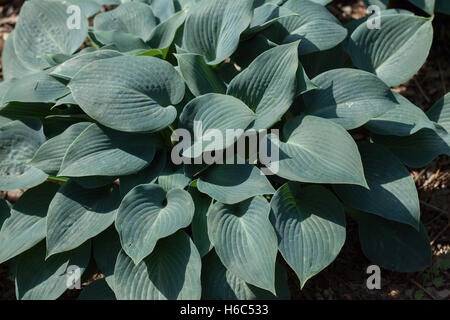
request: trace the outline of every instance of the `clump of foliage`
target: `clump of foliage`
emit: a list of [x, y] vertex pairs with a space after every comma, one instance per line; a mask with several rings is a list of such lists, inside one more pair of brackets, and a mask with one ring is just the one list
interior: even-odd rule
[[[137, 1], [101, 0], [28, 0], [22, 7], [16, 28], [7, 38], [2, 56], [4, 80], [0, 85], [0, 190], [27, 189], [14, 206], [0, 199], [0, 263], [8, 263], [14, 275], [17, 299], [57, 299], [67, 290], [68, 269], [76, 265], [85, 277], [98, 268], [106, 278], [92, 282], [83, 290], [80, 298], [127, 299], [222, 299], [289, 298], [286, 269], [289, 265], [302, 285], [336, 259], [346, 239], [346, 213], [357, 221], [362, 250], [373, 263], [390, 270], [405, 272], [424, 270], [431, 262], [429, 239], [421, 222], [418, 194], [407, 167], [423, 167], [440, 154], [449, 154], [450, 96], [443, 97], [426, 113], [390, 88], [409, 80], [425, 62], [433, 39], [432, 19], [396, 9], [381, 11], [381, 29], [369, 29], [364, 18], [344, 26], [323, 6], [331, 1], [309, 0], [159, 0]], [[202, 121], [204, 129], [280, 129], [280, 159], [264, 165], [260, 160], [250, 161], [249, 151], [242, 164], [174, 164], [171, 157], [175, 143], [170, 134], [179, 127], [198, 134], [194, 121]], [[208, 146], [199, 152], [218, 158], [225, 146], [210, 141], [200, 134], [195, 141], [187, 141], [188, 149], [201, 142]], [[73, 17], [70, 5], [80, 5], [81, 17]], [[94, 15], [105, 5], [118, 5], [115, 9]], [[275, 175], [263, 175], [261, 170], [277, 168]], [[269, 143], [276, 138], [271, 134], [259, 137]], [[235, 148], [238, 137], [226, 148]], [[96, 15], [91, 27], [87, 18]], [[192, 154], [182, 153], [188, 160]]]

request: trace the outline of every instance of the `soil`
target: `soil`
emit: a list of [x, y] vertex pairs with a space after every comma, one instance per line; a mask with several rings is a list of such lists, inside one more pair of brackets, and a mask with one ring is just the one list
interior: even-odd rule
[[[420, 199], [422, 220], [428, 232], [433, 250], [433, 265], [427, 270], [417, 273], [398, 273], [382, 270], [381, 275], [381, 290], [369, 290], [366, 286], [367, 275], [366, 268], [371, 264], [366, 258], [360, 248], [356, 224], [349, 218], [347, 239], [342, 251], [330, 266], [308, 281], [302, 291], [293, 272], [289, 270], [290, 286], [293, 299], [332, 300], [336, 299], [352, 300], [399, 299], [450, 300], [450, 271], [435, 271], [450, 258], [450, 157], [441, 156], [424, 168], [411, 170], [411, 174], [416, 183]], [[433, 45], [427, 61], [413, 79], [393, 89], [426, 111], [450, 89], [450, 62], [448, 58], [450, 54], [450, 18], [438, 14], [433, 21], [435, 35]], [[2, 50], [4, 41], [15, 25], [22, 0], [0, 0], [0, 50]], [[365, 16], [366, 10], [362, 0], [336, 0], [326, 7], [344, 23]], [[15, 299], [14, 284], [9, 278], [8, 268], [4, 265], [0, 265], [0, 299]], [[0, 197], [14, 202], [21, 195], [21, 191], [0, 193]], [[405, 1], [399, 1], [395, 7], [401, 7], [422, 15], [425, 14]], [[72, 299], [78, 294], [66, 294], [61, 298]], [[433, 282], [434, 277], [442, 280]], [[96, 273], [93, 277], [102, 277]]]

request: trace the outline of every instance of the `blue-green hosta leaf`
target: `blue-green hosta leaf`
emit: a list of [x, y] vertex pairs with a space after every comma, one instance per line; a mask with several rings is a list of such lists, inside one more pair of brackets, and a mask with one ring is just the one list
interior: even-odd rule
[[275, 266], [277, 251], [277, 240], [275, 232], [269, 221], [270, 205], [263, 197], [256, 197], [234, 205], [226, 205], [218, 202], [214, 204], [208, 215], [207, 221], [209, 237], [220, 259], [229, 271], [245, 282], [269, 291], [275, 294]]
[[169, 161], [166, 165], [164, 169], [159, 175], [157, 182], [159, 186], [160, 186], [167, 192], [173, 189], [183, 189], [191, 183], [191, 179], [184, 174], [184, 168], [181, 166], [175, 166]]
[[62, 162], [58, 175], [71, 177], [100, 176], [117, 176], [133, 174], [147, 167], [154, 157], [155, 153], [155, 144], [153, 136], [146, 134], [139, 134], [119, 132], [96, 124], [90, 124], [73, 142], [67, 150]]
[[78, 6], [86, 17], [91, 17], [102, 9], [102, 7], [101, 3], [96, 0], [50, 0], [53, 1], [65, 2], [70, 5]]
[[137, 265], [153, 251], [159, 239], [164, 238], [187, 226], [191, 223], [194, 213], [195, 207], [191, 197], [186, 191], [179, 189], [173, 189], [167, 192], [160, 186], [152, 184], [138, 186], [131, 190], [124, 198], [118, 210], [117, 216], [115, 224], [120, 236], [122, 247], [127, 254], [134, 262]]
[[270, 3], [267, 3], [263, 5], [258, 7], [254, 11], [253, 17], [250, 24], [248, 28], [244, 33], [244, 36], [252, 35], [253, 34], [259, 32], [284, 17], [295, 16], [299, 15], [286, 8]]
[[182, 78], [170, 63], [154, 57], [136, 56], [122, 56], [93, 62], [79, 71], [69, 84], [73, 96], [82, 109], [92, 118], [107, 126], [117, 130], [132, 132], [145, 132], [162, 130], [173, 122], [178, 114], [174, 105], [182, 101], [185, 93], [185, 86]]
[[60, 189], [50, 204], [47, 217], [47, 236], [46, 240], [47, 248], [47, 257], [76, 248], [91, 238], [99, 234], [110, 226], [114, 221], [117, 209], [120, 203], [120, 199], [118, 187], [116, 186], [109, 190], [105, 188], [93, 189], [85, 189], [78, 185], [76, 182], [69, 180]]
[[77, 300], [116, 300], [114, 292], [111, 289], [104, 278], [102, 278], [92, 282], [88, 286], [84, 287]]
[[[293, 131], [286, 142], [279, 142], [279, 161], [274, 160], [267, 166], [272, 172], [281, 177], [290, 180], [302, 182], [319, 183], [331, 183], [356, 184], [364, 187], [367, 186], [364, 176], [362, 164], [357, 147], [352, 137], [339, 125], [329, 120], [311, 116], [300, 117], [299, 124]], [[270, 136], [268, 140], [273, 140]]]
[[[184, 108], [180, 116], [180, 128], [186, 129], [190, 132], [193, 139], [188, 149], [183, 150], [183, 156], [196, 158], [203, 152], [225, 149], [234, 143], [239, 137], [233, 137], [234, 133], [232, 131], [239, 129], [244, 130], [248, 127], [250, 123], [256, 119], [256, 116], [249, 107], [240, 100], [231, 96], [219, 94], [206, 94], [190, 101]], [[220, 132], [225, 141], [219, 138], [215, 138], [214, 133]]]
[[445, 154], [450, 156], [450, 134], [439, 128], [435, 130], [424, 129], [410, 136], [401, 137], [395, 136], [373, 136], [372, 138], [377, 144], [381, 144], [386, 147], [392, 152], [407, 166], [413, 168], [420, 168], [425, 166], [434, 160], [437, 156]]
[[98, 267], [104, 276], [106, 281], [110, 288], [114, 291], [115, 287], [114, 270], [117, 257], [121, 249], [121, 246], [119, 236], [114, 226], [111, 226], [106, 230], [92, 240], [93, 246], [93, 256], [96, 263]]
[[283, 18], [279, 20], [263, 32], [268, 38], [277, 43], [288, 43], [300, 40], [299, 53], [303, 55], [319, 51], [330, 49], [342, 42], [347, 37], [347, 30], [341, 26], [338, 20], [325, 8], [321, 5], [308, 0], [289, 0], [281, 6], [298, 14], [298, 16]]
[[122, 55], [120, 52], [112, 50], [99, 50], [78, 55], [64, 62], [56, 67], [50, 74], [54, 76], [69, 80], [71, 80], [80, 69], [92, 62], [98, 60], [110, 58], [115, 57]]
[[[97, 15], [94, 20], [94, 31], [97, 38], [103, 42], [102, 34], [104, 32], [113, 32], [117, 34], [128, 34], [137, 37], [144, 41], [149, 40], [151, 33], [156, 26], [157, 22], [152, 10], [151, 7], [145, 4], [137, 2], [128, 2], [130, 3], [125, 3], [112, 10]], [[106, 45], [111, 43], [104, 42]]]
[[67, 150], [72, 143], [91, 123], [87, 122], [81, 122], [71, 126], [62, 133], [53, 138], [48, 140], [41, 145], [34, 155], [33, 158], [29, 164], [45, 172], [45, 173], [54, 175], [57, 174], [60, 169], [64, 156]]
[[435, 0], [409, 0], [409, 2], [418, 7], [430, 15], [433, 15], [435, 10]]
[[44, 183], [25, 192], [14, 205], [11, 210], [11, 215], [5, 221], [0, 232], [0, 264], [14, 257], [31, 248], [46, 237], [46, 218], [48, 207], [59, 187], [59, 185], [52, 183]]
[[197, 248], [201, 257], [205, 256], [213, 247], [210, 241], [208, 236], [207, 225], [207, 216], [210, 209], [214, 201], [214, 200], [202, 194], [195, 188], [189, 188], [189, 192], [192, 198], [195, 205], [195, 210], [191, 226], [192, 234], [193, 241]]
[[276, 297], [270, 292], [246, 283], [237, 277], [224, 266], [215, 252], [212, 252], [203, 259], [202, 278], [202, 299], [209, 300], [264, 300], [283, 299], [288, 300], [290, 296], [289, 289], [287, 283], [287, 274], [283, 267], [278, 262], [276, 265], [275, 283]]
[[386, 112], [398, 106], [398, 103], [391, 91], [383, 82], [374, 75], [364, 71], [353, 69], [335, 69], [326, 72], [312, 79], [312, 81], [320, 88], [305, 93], [303, 97], [307, 113], [313, 115], [329, 119], [341, 125], [346, 129], [353, 129], [362, 126], [370, 120], [380, 116]]
[[53, 103], [57, 101], [57, 99], [66, 95], [71, 92], [65, 85], [52, 77], [45, 71], [30, 74], [23, 78], [14, 80], [14, 86], [13, 84], [3, 97], [2, 102], [4, 104], [10, 102], [39, 103]]
[[298, 41], [287, 45], [278, 46], [263, 53], [256, 58], [248, 67], [232, 80], [228, 87], [227, 94], [234, 96], [240, 99], [250, 107], [255, 113], [257, 117], [252, 126], [255, 130], [268, 128], [280, 120], [283, 114], [289, 109], [298, 93], [310, 89], [314, 86], [307, 77], [302, 77], [297, 80], [297, 72], [303, 74], [303, 68], [299, 62], [297, 50], [298, 46]]
[[278, 189], [271, 202], [272, 213], [271, 220], [277, 233], [279, 242], [278, 247], [285, 260], [296, 273], [301, 283], [301, 287], [305, 286], [306, 281], [329, 265], [337, 256], [345, 242], [346, 232], [345, 214], [342, 205], [334, 195], [322, 186], [310, 186], [305, 188], [297, 183], [287, 183]]
[[[136, 186], [144, 184], [155, 183], [157, 179], [163, 171], [167, 162], [167, 156], [165, 151], [158, 151], [155, 156], [150, 165], [144, 169], [135, 174], [121, 177], [120, 180], [120, 188], [121, 196], [123, 197]], [[183, 188], [190, 182], [188, 181], [186, 185], [180, 187]]]
[[204, 0], [192, 7], [189, 12], [185, 22], [183, 39], [183, 47], [189, 52], [199, 54], [204, 56], [207, 63], [211, 65], [218, 64], [231, 56], [238, 46], [240, 35], [250, 24], [252, 17], [252, 10], [253, 0], [242, 0], [238, 1], [220, 0], [212, 1], [208, 0]]
[[365, 127], [375, 134], [385, 135], [408, 136], [417, 132], [422, 129], [426, 128], [434, 130], [435, 128], [434, 124], [420, 108], [411, 103], [408, 99], [397, 93], [392, 92], [399, 104], [398, 106], [375, 118], [366, 123]]
[[393, 86], [401, 84], [411, 79], [424, 63], [428, 55], [432, 42], [433, 36], [432, 19], [406, 14], [398, 14], [394, 15], [380, 16], [381, 29], [369, 29], [365, 24], [361, 24], [351, 35], [347, 44], [347, 49], [355, 66], [361, 69], [374, 73], [389, 86]]
[[212, 198], [224, 204], [234, 204], [258, 195], [274, 194], [275, 190], [262, 171], [252, 164], [247, 163], [245, 164], [216, 164], [205, 171], [199, 178], [197, 184], [199, 191], [207, 194]]
[[[26, 63], [38, 68], [48, 67], [48, 63], [44, 56], [50, 54], [61, 54], [70, 55], [76, 51], [84, 41], [87, 35], [88, 23], [87, 19], [82, 13], [78, 20], [71, 21], [70, 16], [67, 12], [69, 4], [56, 2], [47, 0], [39, 1], [28, 1], [22, 6], [17, 24], [15, 30], [14, 45], [17, 56]], [[74, 28], [68, 28], [69, 22], [79, 22], [79, 26], [74, 26]]]
[[38, 244], [38, 245], [27, 251], [18, 257], [17, 267], [15, 280], [16, 290], [16, 298], [20, 300], [54, 300], [61, 296], [68, 288], [72, 284], [69, 280], [70, 275], [75, 282], [77, 273], [73, 274], [68, 274], [74, 271], [74, 267], [78, 267], [80, 278], [87, 267], [90, 259], [90, 248], [91, 246], [89, 242], [74, 250], [56, 255], [45, 260], [46, 255], [45, 240]]
[[432, 254], [429, 237], [425, 228], [421, 222], [419, 231], [408, 225], [384, 219], [375, 215], [364, 213], [359, 213], [357, 219], [359, 228], [359, 236], [361, 247], [364, 253], [369, 260], [383, 268], [398, 272], [417, 272], [422, 271], [427, 267], [431, 265]]
[[175, 38], [177, 31], [181, 26], [184, 22], [186, 17], [186, 11], [182, 11], [178, 12], [165, 21], [156, 26], [153, 30], [147, 43], [151, 48], [156, 49], [166, 49], [171, 45]]
[[4, 43], [2, 54], [2, 73], [5, 80], [8, 80], [14, 78], [19, 78], [25, 76], [29, 74], [38, 71], [35, 69], [30, 65], [25, 64], [24, 62], [19, 59], [15, 51], [14, 42], [14, 36], [15, 32], [13, 30], [8, 36]]
[[0, 126], [0, 190], [6, 191], [29, 188], [33, 187], [40, 184], [46, 180], [47, 176], [44, 172], [27, 164], [32, 158], [35, 152], [45, 140], [42, 125], [39, 120], [32, 119], [23, 121], [12, 121]]
[[330, 3], [331, 2], [333, 1], [331, 0], [309, 0], [311, 1], [325, 6], [326, 5]]
[[427, 111], [427, 115], [429, 119], [437, 123], [441, 126], [449, 133], [450, 133], [450, 93], [448, 93], [443, 97], [442, 97], [439, 101], [435, 103], [429, 111]]
[[370, 190], [358, 186], [338, 185], [332, 186], [338, 195], [345, 203], [354, 208], [370, 213], [378, 215], [386, 219], [408, 224], [417, 229], [420, 222], [420, 209], [418, 196], [415, 184], [409, 172], [404, 166], [399, 159], [394, 156], [390, 151], [379, 145], [367, 142], [359, 144], [359, 150], [362, 158], [365, 176]]
[[172, 236], [162, 239], [158, 242], [154, 251], [139, 264], [136, 266], [123, 250], [119, 253], [114, 271], [116, 284], [116, 296], [118, 300], [198, 300], [201, 296], [201, 259], [195, 246], [188, 236], [183, 231], [179, 231]]
[[179, 8], [175, 5], [174, 0], [136, 0], [138, 1], [146, 3], [151, 6], [153, 12], [159, 23], [160, 23], [170, 18]]
[[176, 56], [181, 73], [186, 82], [187, 85], [193, 95], [197, 97], [209, 93], [220, 93], [224, 94], [226, 90], [226, 86], [222, 80], [218, 76], [209, 65], [207, 65], [202, 55], [186, 53], [187, 54], [177, 54]]

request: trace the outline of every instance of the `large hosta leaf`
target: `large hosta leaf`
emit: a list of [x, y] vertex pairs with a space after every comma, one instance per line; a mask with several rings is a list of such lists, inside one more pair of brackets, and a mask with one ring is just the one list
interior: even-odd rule
[[[298, 93], [305, 91], [314, 87], [307, 77], [303, 77], [304, 73], [303, 68], [299, 62], [297, 50], [298, 46], [298, 41], [290, 44], [279, 46], [269, 50], [258, 56], [247, 68], [231, 81], [226, 93], [240, 99], [250, 107], [255, 113], [257, 117], [252, 126], [255, 130], [268, 128], [272, 125], [280, 120], [282, 116], [290, 107]], [[297, 79], [297, 73], [303, 75]]]
[[[363, 169], [359, 153], [356, 145], [352, 137], [339, 125], [329, 120], [311, 116], [305, 116], [299, 119], [299, 124], [293, 131], [286, 142], [279, 142], [279, 161], [273, 160], [267, 167], [275, 174], [286, 179], [302, 182], [321, 183], [335, 183], [354, 184], [363, 186], [367, 186], [364, 176]], [[269, 135], [269, 140], [274, 140]]]
[[358, 186], [342, 185], [338, 185], [332, 186], [340, 198], [347, 204], [354, 208], [367, 212], [378, 215], [386, 219], [408, 224], [415, 228], [419, 228], [420, 218], [420, 209], [418, 196], [415, 184], [409, 172], [400, 161], [387, 149], [379, 145], [367, 142], [359, 144], [359, 149], [362, 158], [365, 176], [370, 190]]
[[275, 266], [277, 251], [277, 241], [275, 232], [269, 221], [270, 204], [262, 197], [256, 197], [234, 205], [227, 205], [220, 203], [216, 203], [210, 211], [207, 219], [209, 237], [220, 259], [229, 271], [242, 280], [248, 283], [269, 291], [275, 294]]
[[450, 133], [450, 93], [448, 93], [433, 105], [431, 109], [427, 112], [427, 116], [433, 121], [437, 123], [441, 126], [449, 133]]
[[238, 1], [220, 0], [212, 1], [208, 0], [204, 0], [192, 7], [189, 13], [184, 26], [183, 46], [188, 52], [200, 54], [204, 56], [208, 64], [214, 65], [218, 64], [231, 56], [238, 46], [240, 35], [250, 24], [252, 17], [252, 0], [242, 0]]
[[340, 251], [345, 241], [346, 235], [344, 210], [341, 204], [331, 192], [320, 186], [303, 187], [297, 183], [288, 183], [278, 189], [271, 202], [272, 213], [271, 219], [278, 236], [280, 251], [287, 262], [296, 273], [303, 288], [307, 280], [328, 266], [336, 257]]
[[290, 295], [287, 283], [287, 274], [283, 267], [278, 262], [276, 265], [275, 286], [276, 292], [276, 297], [270, 292], [254, 286], [243, 281], [236, 276], [223, 265], [215, 252], [212, 252], [203, 259], [202, 282], [202, 298], [208, 300], [261, 300], [284, 299], [289, 299]]
[[148, 41], [153, 30], [157, 26], [157, 21], [150, 6], [137, 2], [128, 2], [130, 3], [125, 3], [112, 10], [97, 15], [94, 20], [94, 30], [97, 39], [106, 44], [111, 44], [109, 36], [113, 36], [116, 40], [119, 36], [124, 37], [135, 37], [144, 41]]
[[381, 29], [369, 29], [366, 24], [361, 24], [351, 35], [347, 45], [347, 49], [355, 66], [361, 69], [374, 73], [389, 86], [393, 86], [401, 84], [412, 78], [424, 63], [431, 47], [433, 36], [432, 19], [406, 14], [399, 14], [395, 15], [380, 16]]
[[211, 67], [207, 65], [202, 55], [186, 53], [187, 54], [178, 54], [176, 56], [180, 70], [184, 79], [191, 92], [197, 97], [209, 93], [225, 93], [226, 87], [222, 80], [218, 76]]
[[429, 238], [426, 230], [421, 222], [418, 230], [408, 225], [384, 219], [375, 215], [364, 213], [358, 213], [357, 219], [359, 227], [359, 237], [362, 250], [369, 260], [383, 268], [398, 272], [417, 272], [422, 271], [431, 264], [432, 253]]
[[379, 79], [376, 76], [364, 71], [353, 69], [335, 69], [326, 72], [312, 79], [312, 81], [320, 88], [307, 92], [303, 97], [307, 113], [313, 115], [329, 119], [341, 125], [346, 129], [353, 129], [362, 126], [370, 120], [380, 116], [384, 113], [398, 106], [398, 103], [390, 89]]
[[71, 15], [67, 13], [68, 3], [45, 0], [40, 1], [28, 1], [22, 6], [18, 21], [15, 30], [14, 43], [15, 51], [20, 59], [33, 66], [42, 68], [48, 66], [48, 62], [43, 56], [51, 54], [64, 54], [69, 55], [75, 52], [81, 45], [87, 36], [88, 22], [86, 18], [82, 13], [79, 22], [79, 28], [68, 28], [68, 23]]
[[[240, 136], [235, 137], [232, 131], [237, 130], [245, 130], [253, 120], [257, 117], [242, 101], [231, 96], [219, 94], [206, 94], [190, 101], [184, 108], [180, 116], [180, 127], [186, 129], [190, 132], [192, 140], [189, 147], [183, 150], [183, 156], [196, 158], [203, 152], [218, 150], [222, 150], [233, 144]], [[220, 133], [223, 139], [214, 137], [214, 133]]]
[[92, 62], [98, 60], [110, 58], [115, 57], [122, 55], [120, 52], [112, 50], [99, 50], [92, 52], [88, 52], [84, 54], [77, 55], [70, 59], [57, 66], [50, 74], [54, 76], [62, 78], [67, 80], [71, 80], [80, 69]]
[[78, 298], [78, 300], [115, 300], [115, 294], [108, 285], [105, 279], [101, 278], [90, 283], [87, 287], [83, 288], [82, 292]]
[[98, 176], [116, 176], [133, 174], [146, 167], [152, 160], [155, 154], [155, 142], [153, 136], [146, 134], [137, 134], [120, 132], [95, 124], [90, 124], [73, 142], [67, 150], [61, 165], [58, 176], [80, 177], [100, 175]]
[[16, 256], [29, 249], [46, 237], [46, 218], [48, 207], [59, 187], [56, 183], [45, 183], [41, 185], [29, 190], [23, 194], [15, 204], [11, 210], [11, 215], [5, 221], [0, 232], [0, 264]]
[[99, 234], [110, 226], [114, 221], [116, 215], [116, 211], [120, 203], [120, 197], [117, 185], [110, 190], [106, 188], [92, 189], [84, 189], [75, 182], [69, 180], [60, 189], [50, 204], [47, 217], [47, 257], [76, 248], [91, 238]]
[[207, 194], [212, 198], [220, 202], [227, 204], [234, 204], [255, 196], [275, 193], [274, 189], [264, 174], [255, 165], [246, 163], [247, 164], [218, 164], [211, 167], [204, 172], [199, 178], [197, 184], [199, 191]]
[[420, 8], [427, 13], [431, 15], [435, 14], [434, 13], [435, 7], [435, 0], [410, 0], [408, 1]]
[[136, 266], [132, 260], [122, 250], [119, 254], [114, 271], [116, 284], [116, 297], [120, 300], [196, 300], [200, 299], [201, 293], [201, 284], [200, 280], [201, 268], [201, 259], [195, 246], [188, 236], [182, 230], [167, 238], [158, 241], [156, 248], [149, 256]]
[[186, 11], [183, 10], [175, 14], [168, 19], [156, 26], [156, 27], [151, 34], [148, 42], [147, 42], [150, 47], [156, 49], [165, 49], [169, 47], [172, 43], [174, 39], [178, 29], [181, 27], [185, 20], [186, 16]]
[[435, 126], [433, 123], [421, 109], [413, 104], [408, 99], [397, 93], [393, 92], [394, 95], [399, 104], [398, 106], [390, 110], [378, 117], [374, 118], [367, 123], [366, 123], [365, 127], [375, 134], [403, 136], [408, 136], [417, 132], [422, 129], [426, 128], [434, 130]]
[[191, 223], [194, 213], [195, 207], [191, 197], [186, 191], [179, 189], [173, 189], [167, 192], [160, 186], [153, 184], [147, 184], [136, 187], [125, 196], [119, 208], [115, 224], [120, 236], [122, 247], [129, 257], [130, 256], [136, 265], [138, 264], [153, 251], [159, 239], [164, 238], [187, 226]]
[[64, 156], [71, 143], [92, 123], [82, 122], [71, 126], [61, 134], [48, 140], [38, 148], [33, 158], [29, 164], [49, 174], [57, 174], [60, 169]]
[[[73, 270], [67, 267], [74, 266], [79, 267], [80, 278], [86, 268], [90, 259], [90, 244], [89, 242], [74, 250], [56, 255], [45, 260], [46, 254], [45, 242], [43, 241], [36, 246], [22, 254], [18, 259], [15, 281], [16, 289], [16, 298], [22, 300], [54, 300], [61, 296], [68, 288], [68, 284], [73, 285], [68, 281], [70, 276], [68, 272]], [[77, 280], [74, 273], [73, 280]]]
[[275, 23], [263, 32], [267, 36], [273, 41], [277, 43], [287, 43], [301, 40], [299, 48], [300, 54], [304, 55], [319, 51], [327, 50], [333, 48], [344, 40], [347, 34], [347, 30], [341, 26], [339, 22], [327, 9], [320, 5], [309, 0], [289, 0], [281, 6], [299, 15], [297, 16], [282, 18]]
[[20, 189], [30, 188], [39, 184], [46, 180], [47, 176], [44, 172], [27, 164], [31, 159], [36, 151], [45, 140], [42, 125], [38, 120], [33, 120], [19, 121], [17, 120], [3, 124], [0, 128], [0, 190], [6, 191]]
[[69, 84], [73, 97], [80, 106], [89, 116], [103, 124], [114, 129], [129, 132], [158, 131], [170, 125], [176, 119], [177, 111], [173, 105], [181, 102], [185, 92], [185, 86], [183, 80], [176, 70], [169, 63], [157, 58], [141, 56], [122, 56], [93, 62], [79, 71]]
[[183, 166], [177, 166], [170, 162], [168, 162], [163, 170], [160, 174], [157, 180], [158, 185], [160, 186], [167, 192], [173, 189], [183, 189], [188, 186], [191, 181], [190, 177], [185, 176]]

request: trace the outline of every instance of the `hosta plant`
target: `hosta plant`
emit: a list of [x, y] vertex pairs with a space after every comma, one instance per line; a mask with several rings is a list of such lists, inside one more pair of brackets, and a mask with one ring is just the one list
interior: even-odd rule
[[[331, 1], [309, 0], [150, 0], [146, 1], [90, 0], [31, 0], [24, 2], [15, 30], [7, 37], [2, 56], [4, 81], [0, 85], [0, 191], [22, 189], [26, 192], [13, 204], [0, 199], [0, 263], [8, 264], [15, 282], [17, 299], [56, 299], [81, 279], [87, 279], [98, 270], [105, 276], [84, 287], [79, 299], [287, 299], [290, 295], [287, 284], [288, 271], [297, 276], [300, 287], [335, 260], [345, 242], [347, 219], [356, 219], [362, 249], [370, 261], [386, 269], [404, 272], [422, 271], [432, 260], [428, 236], [420, 220], [419, 202], [415, 184], [407, 169], [425, 166], [440, 154], [449, 154], [450, 96], [443, 97], [426, 113], [390, 88], [409, 80], [425, 62], [433, 39], [432, 18], [397, 10], [381, 11], [381, 29], [369, 29], [365, 18], [344, 26], [323, 6]], [[98, 13], [105, 4], [109, 10]]]

